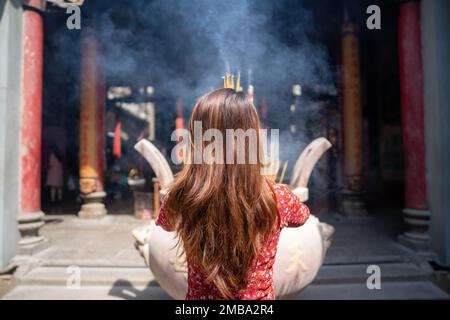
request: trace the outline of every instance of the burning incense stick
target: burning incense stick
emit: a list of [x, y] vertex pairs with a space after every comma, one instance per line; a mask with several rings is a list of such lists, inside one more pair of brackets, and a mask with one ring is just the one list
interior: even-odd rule
[[240, 71], [237, 75], [236, 79], [236, 83], [235, 84], [234, 75], [231, 74], [227, 72], [223, 78], [223, 84], [224, 88], [229, 88], [235, 90], [236, 92], [240, 92], [243, 91], [242, 87], [241, 87]]
[[272, 176], [272, 180], [275, 181], [276, 181], [278, 174], [280, 166], [280, 162], [278, 159], [274, 173]]
[[236, 86], [235, 88], [236, 92], [240, 92], [242, 91], [242, 87], [240, 85], [240, 72], [238, 72], [237, 77]]
[[231, 83], [231, 74], [227, 73], [227, 88], [232, 88]]
[[224, 80], [224, 88], [229, 88], [230, 86], [229, 73], [225, 73]]
[[288, 164], [288, 160], [284, 163], [283, 167], [279, 182], [281, 184], [282, 184], [285, 176]]
[[247, 98], [250, 103], [253, 103], [254, 101], [254, 87], [251, 85], [248, 86], [247, 94]]

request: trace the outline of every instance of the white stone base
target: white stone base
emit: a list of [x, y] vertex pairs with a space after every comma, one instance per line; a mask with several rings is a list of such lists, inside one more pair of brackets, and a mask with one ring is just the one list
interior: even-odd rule
[[106, 192], [96, 192], [86, 195], [81, 195], [84, 202], [78, 214], [79, 217], [85, 219], [98, 219], [106, 216], [107, 212], [105, 205], [102, 202], [106, 196]]

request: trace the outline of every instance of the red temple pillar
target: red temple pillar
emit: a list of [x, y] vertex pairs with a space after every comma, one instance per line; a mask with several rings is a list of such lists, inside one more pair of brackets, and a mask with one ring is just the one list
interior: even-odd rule
[[357, 29], [355, 25], [347, 22], [342, 26], [342, 117], [343, 139], [343, 158], [344, 184], [341, 193], [341, 212], [348, 216], [363, 215], [367, 213], [364, 200], [363, 150], [363, 129], [360, 68], [359, 49], [359, 41], [357, 35]]
[[399, 55], [402, 125], [405, 183], [405, 209], [403, 210], [409, 230], [399, 237], [402, 243], [418, 250], [426, 249], [429, 241], [428, 231], [430, 216], [428, 209], [427, 190], [425, 172], [424, 114], [423, 79], [421, 52], [420, 9], [419, 1], [409, 1], [400, 6], [398, 22]]
[[24, 253], [31, 253], [47, 241], [38, 233], [44, 223], [41, 218], [45, 215], [41, 210], [41, 146], [42, 124], [42, 92], [43, 70], [43, 22], [42, 17], [43, 1], [39, 0], [24, 1], [23, 8], [22, 61], [22, 84], [21, 107], [20, 144], [21, 151], [20, 156], [20, 167], [21, 171], [20, 186], [20, 198], [18, 222], [18, 227], [22, 237], [19, 243], [19, 249]]
[[104, 183], [105, 157], [105, 119], [106, 97], [106, 88], [104, 71], [101, 63], [97, 63], [98, 76], [97, 87], [97, 135], [97, 156], [98, 178], [98, 186], [101, 191], [104, 187]]
[[84, 202], [78, 214], [82, 218], [99, 218], [105, 216], [107, 212], [103, 200], [106, 195], [103, 189], [104, 143], [104, 112], [105, 102], [103, 73], [99, 67], [99, 53], [98, 42], [95, 33], [92, 29], [87, 28], [83, 32], [81, 43], [81, 61], [80, 120], [80, 188], [81, 196]]
[[[178, 142], [182, 141], [183, 137], [181, 131], [178, 131], [184, 129], [183, 108], [182, 100], [179, 98], [176, 103], [176, 112], [177, 114], [175, 122], [176, 136], [176, 141]], [[180, 149], [176, 155], [179, 162], [180, 163], [184, 162], [183, 161], [185, 156], [184, 151], [183, 149]]]

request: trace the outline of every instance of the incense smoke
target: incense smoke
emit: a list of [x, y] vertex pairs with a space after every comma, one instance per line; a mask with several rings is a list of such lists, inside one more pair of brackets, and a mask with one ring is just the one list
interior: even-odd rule
[[[250, 77], [255, 89], [255, 106], [259, 106], [263, 96], [267, 99], [269, 127], [280, 129], [281, 138], [280, 153], [290, 160], [290, 170], [299, 153], [310, 140], [307, 136], [296, 142], [286, 131], [289, 115], [288, 110], [292, 101], [291, 88], [294, 83], [311, 86], [316, 85], [333, 85], [334, 75], [329, 66], [327, 50], [317, 39], [317, 30], [312, 13], [303, 7], [302, 1], [284, 0], [277, 1], [265, 0], [236, 0], [222, 1], [200, 0], [185, 1], [175, 0], [160, 0], [100, 1], [86, 1], [82, 8], [82, 30], [90, 25], [96, 30], [101, 41], [103, 60], [108, 85], [146, 86], [151, 85], [155, 88], [157, 137], [164, 144], [170, 144], [170, 133], [174, 129], [175, 101], [182, 98], [186, 118], [196, 99], [205, 92], [222, 86], [222, 76], [226, 71], [242, 74], [242, 87], [246, 90]], [[74, 59], [74, 51], [66, 48], [74, 45], [73, 34], [65, 30], [52, 39], [67, 57], [65, 63], [71, 63], [74, 73], [79, 72], [79, 59]], [[320, 129], [321, 124], [315, 121], [307, 124], [314, 130], [314, 125]], [[309, 103], [302, 95], [301, 104]], [[315, 119], [315, 114], [308, 114], [309, 119]]]
[[[236, 73], [241, 70], [245, 89], [248, 71], [252, 69], [257, 99], [263, 95], [269, 97], [271, 108], [282, 108], [286, 105], [276, 105], [273, 98], [286, 92], [289, 96], [291, 84], [298, 83], [311, 85], [318, 84], [330, 84], [331, 74], [328, 66], [326, 50], [318, 43], [314, 43], [314, 26], [311, 13], [292, 1], [244, 0], [217, 1], [203, 0], [191, 1], [161, 0], [153, 1], [141, 0], [129, 2], [125, 5], [113, 4], [109, 3], [96, 19], [100, 20], [100, 29], [105, 55], [105, 63], [109, 78], [144, 83], [152, 83], [157, 91], [183, 98], [188, 106], [192, 105], [193, 100], [204, 92], [222, 85], [221, 76], [228, 71]], [[294, 11], [296, 19], [285, 26], [283, 20], [289, 11]]]

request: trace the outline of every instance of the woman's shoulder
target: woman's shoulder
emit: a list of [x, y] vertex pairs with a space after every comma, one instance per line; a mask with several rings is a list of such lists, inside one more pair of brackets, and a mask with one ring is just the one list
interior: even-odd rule
[[297, 227], [303, 225], [306, 221], [310, 215], [308, 207], [299, 200], [299, 199], [291, 190], [287, 185], [272, 182], [271, 184], [279, 211], [281, 215], [282, 225], [284, 227], [288, 226], [291, 227]]
[[296, 196], [291, 190], [288, 185], [284, 184], [277, 183], [273, 181], [269, 180], [269, 184], [272, 190], [274, 198], [276, 201], [278, 206], [282, 206], [282, 205], [290, 203], [295, 200], [296, 200]]
[[276, 182], [272, 180], [268, 180], [269, 184], [271, 187], [276, 196], [284, 196], [288, 195], [293, 194], [289, 187], [285, 184], [281, 184]]

